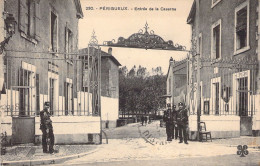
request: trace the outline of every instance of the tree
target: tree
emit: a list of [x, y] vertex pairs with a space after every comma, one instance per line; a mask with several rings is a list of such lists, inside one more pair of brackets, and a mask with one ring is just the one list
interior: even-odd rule
[[160, 97], [166, 93], [166, 86], [165, 82], [167, 77], [161, 73], [161, 67], [155, 68], [156, 74], [150, 76], [145, 67], [139, 66], [137, 70], [135, 65], [127, 74], [127, 69], [124, 65], [119, 71], [119, 106], [122, 111], [126, 114], [148, 114], [151, 112], [155, 112], [160, 108], [165, 107], [165, 99]]

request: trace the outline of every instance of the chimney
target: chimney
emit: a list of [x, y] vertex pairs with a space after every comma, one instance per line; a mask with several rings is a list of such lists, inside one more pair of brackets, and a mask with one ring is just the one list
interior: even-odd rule
[[109, 47], [108, 52], [108, 54], [112, 55], [112, 49], [113, 48]]

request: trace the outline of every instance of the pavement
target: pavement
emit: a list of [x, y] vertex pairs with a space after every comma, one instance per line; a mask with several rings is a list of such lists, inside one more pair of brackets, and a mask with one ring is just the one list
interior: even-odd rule
[[[187, 165], [201, 165], [197, 163], [202, 163], [202, 165], [207, 165], [210, 163], [213, 165], [260, 165], [260, 137], [244, 137], [224, 139], [213, 139], [213, 141], [204, 142], [190, 141], [188, 145], [184, 144], [178, 144], [179, 140], [174, 140], [170, 142], [166, 141], [165, 128], [158, 127], [159, 123], [154, 121], [153, 123], [142, 126], [137, 123], [119, 128], [106, 130], [109, 139], [111, 137], [108, 144], [103, 144], [97, 152], [84, 157], [66, 161], [61, 165], [119, 165], [123, 163], [123, 165], [147, 165], [149, 161], [153, 165], [158, 165], [158, 163], [165, 165], [169, 165], [169, 162]], [[237, 153], [238, 149], [237, 148], [238, 145], [247, 145], [249, 154], [244, 157], [240, 157]], [[140, 161], [140, 164], [139, 164], [133, 161]], [[184, 162], [188, 159], [189, 162]]]
[[232, 161], [238, 162], [241, 160], [237, 153], [237, 145], [247, 145], [249, 153], [246, 159], [248, 160], [242, 160], [247, 164], [249, 160], [255, 163], [260, 162], [260, 137], [244, 137], [224, 139], [215, 139], [211, 142], [205, 142], [189, 141], [189, 145], [183, 144], [179, 144], [177, 139], [170, 142], [166, 142], [165, 128], [159, 128], [159, 122], [155, 122], [143, 126], [138, 123], [131, 124], [117, 128], [105, 130], [108, 138], [108, 144], [106, 144], [105, 138], [102, 145], [55, 145], [54, 149], [58, 152], [54, 154], [48, 154], [42, 153], [42, 147], [31, 144], [8, 147], [6, 154], [1, 156], [1, 165], [47, 165], [51, 164], [64, 165], [93, 164], [98, 163], [108, 163], [118, 164], [122, 161], [128, 162], [128, 165], [133, 165], [131, 161], [138, 160], [142, 161], [153, 160], [154, 164], [163, 161], [167, 165], [168, 162], [175, 162], [171, 160], [185, 161], [185, 158], [189, 158], [190, 161], [200, 161], [200, 158], [207, 158], [215, 162], [219, 160], [219, 159], [229, 161], [225, 156], [229, 156]]
[[54, 154], [44, 153], [43, 154], [42, 147], [43, 146], [36, 146], [33, 144], [25, 144], [23, 145], [19, 145], [15, 146], [7, 147], [5, 155], [1, 155], [1, 165], [46, 165], [51, 164], [62, 163], [70, 159], [74, 159], [77, 158], [93, 153], [97, 151], [99, 147], [98, 145], [56, 145], [54, 146], [55, 152]]
[[[165, 142], [164, 139], [166, 138], [156, 139], [162, 143], [155, 144], [151, 144], [147, 142], [142, 138], [134, 138], [132, 139], [114, 139], [109, 141], [109, 144], [105, 144], [95, 153], [91, 154], [86, 157], [66, 161], [63, 165], [74, 165], [82, 163], [86, 164], [102, 162], [128, 161], [139, 160], [148, 160], [146, 161], [155, 160], [167, 160], [171, 159], [196, 158], [207, 158], [219, 156], [225, 156], [232, 155], [239, 160], [240, 156], [237, 153], [237, 146], [231, 146], [224, 144], [220, 144], [209, 142], [191, 142], [190, 140], [188, 145], [184, 144], [179, 144], [177, 139], [171, 142]], [[254, 153], [258, 154], [258, 162], [260, 162], [259, 158], [260, 156], [260, 149], [254, 147], [249, 147], [248, 149], [250, 157]]]

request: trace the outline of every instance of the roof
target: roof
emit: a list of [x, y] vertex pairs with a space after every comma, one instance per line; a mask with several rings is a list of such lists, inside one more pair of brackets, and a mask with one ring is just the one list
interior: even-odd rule
[[[101, 50], [101, 58], [108, 58], [112, 60], [117, 66], [121, 66], [121, 64], [119, 62], [113, 55], [109, 54], [108, 53]], [[87, 54], [88, 52], [88, 48], [82, 48], [84, 49], [79, 49], [79, 53], [84, 54], [84, 53]], [[90, 52], [94, 50], [92, 49], [98, 50], [96, 48], [92, 47], [90, 47]], [[79, 56], [81, 57], [84, 55]]]
[[196, 0], [194, 0], [189, 14], [187, 20], [187, 24], [189, 24], [193, 23], [196, 11]]
[[173, 63], [170, 63], [168, 69], [167, 75], [166, 77], [167, 79], [170, 71], [170, 68], [172, 68], [176, 67], [185, 63], [187, 63], [187, 58], [184, 59], [179, 61], [173, 61]]
[[80, 0], [74, 0], [75, 6], [76, 6], [77, 14], [76, 14], [78, 19], [83, 18], [83, 14], [81, 6]]

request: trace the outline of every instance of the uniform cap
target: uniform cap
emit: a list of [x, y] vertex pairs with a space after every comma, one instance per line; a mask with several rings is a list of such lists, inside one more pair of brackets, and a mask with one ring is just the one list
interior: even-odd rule
[[46, 102], [45, 101], [44, 106], [48, 106], [49, 107], [50, 106], [50, 102]]
[[184, 106], [184, 104], [185, 103], [182, 102], [178, 103], [178, 106]]
[[173, 105], [173, 108], [176, 108], [176, 105]]

